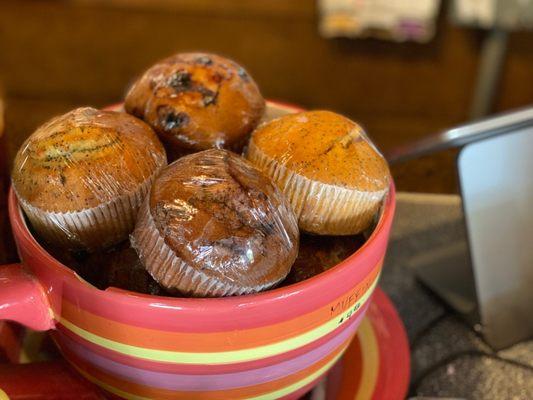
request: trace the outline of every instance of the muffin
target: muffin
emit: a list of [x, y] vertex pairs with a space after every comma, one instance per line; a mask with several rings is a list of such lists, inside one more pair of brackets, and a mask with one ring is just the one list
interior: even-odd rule
[[183, 157], [166, 167], [154, 182], [149, 195], [141, 210], [131, 241], [145, 267], [159, 284], [172, 293], [177, 290], [188, 295], [208, 297], [245, 294], [265, 290], [277, 284], [286, 277], [297, 255], [299, 235], [296, 219], [288, 203], [271, 181], [240, 156], [226, 150], [212, 149]]
[[146, 270], [140, 261], [135, 250], [129, 246], [129, 240], [110, 250], [91, 255], [85, 262], [86, 268], [98, 271], [98, 280], [94, 283], [100, 288], [105, 289], [109, 287], [113, 287], [145, 294], [160, 295], [165, 294], [161, 287], [151, 276]]
[[100, 250], [95, 253], [89, 253], [84, 250], [69, 250], [62, 247], [57, 247], [43, 241], [43, 246], [48, 253], [59, 262], [75, 272], [86, 281], [95, 286], [100, 287], [98, 284], [100, 277], [99, 269], [92, 263], [86, 261], [96, 255], [101, 254]]
[[137, 212], [156, 174], [166, 163], [165, 151], [154, 132], [147, 124], [128, 114], [84, 107], [55, 118], [38, 128], [24, 143], [16, 155], [12, 176], [13, 186], [19, 201], [34, 229], [43, 239], [55, 246], [92, 251], [110, 246], [126, 239], [134, 227]]
[[284, 280], [283, 285], [287, 285], [303, 281], [330, 269], [343, 261], [358, 250], [365, 242], [363, 235], [337, 236], [322, 236], [302, 234], [300, 238], [300, 242], [298, 255], [287, 278]]
[[390, 184], [390, 175], [387, 163], [358, 124], [338, 114], [327, 111], [311, 111], [287, 115], [260, 126], [253, 134], [250, 140], [246, 155], [249, 160], [272, 179], [284, 193], [289, 200], [297, 217], [300, 229], [306, 232], [323, 235], [349, 235], [356, 234], [369, 227], [381, 204]]
[[56, 247], [46, 244], [46, 251], [64, 265], [76, 272], [80, 277], [97, 288], [104, 290], [110, 287], [113, 287], [140, 293], [156, 295], [166, 295], [161, 286], [157, 284], [141, 263], [135, 251], [130, 246], [129, 239], [110, 248], [91, 253], [81, 250], [66, 251], [62, 248]]
[[195, 53], [180, 53], [159, 62], [150, 68], [133, 85], [125, 97], [125, 111], [142, 119], [152, 126], [167, 148], [170, 161], [182, 155], [212, 148], [223, 148], [240, 152], [252, 130], [256, 127], [264, 112], [265, 103], [255, 82], [243, 68], [231, 60], [213, 54]]

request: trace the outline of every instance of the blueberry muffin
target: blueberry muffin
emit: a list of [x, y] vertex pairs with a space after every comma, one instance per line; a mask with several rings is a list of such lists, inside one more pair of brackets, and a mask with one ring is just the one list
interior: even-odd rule
[[182, 155], [212, 148], [226, 148], [240, 153], [250, 133], [258, 124], [264, 112], [265, 102], [254, 80], [240, 65], [228, 59], [213, 54], [195, 53], [180, 53], [160, 61], [148, 69], [132, 86], [126, 96], [124, 109], [129, 113], [142, 119], [152, 126], [167, 148], [170, 161]]

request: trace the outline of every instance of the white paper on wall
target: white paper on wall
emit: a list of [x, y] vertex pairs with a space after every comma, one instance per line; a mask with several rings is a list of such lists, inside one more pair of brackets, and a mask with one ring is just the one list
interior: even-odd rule
[[454, 0], [451, 7], [453, 21], [458, 24], [462, 25], [478, 27], [486, 29], [497, 27], [507, 30], [512, 30], [529, 29], [533, 28], [533, 0]]
[[325, 37], [375, 37], [389, 40], [427, 42], [435, 35], [435, 20], [439, 11], [440, 0], [318, 0], [320, 15], [320, 32]]

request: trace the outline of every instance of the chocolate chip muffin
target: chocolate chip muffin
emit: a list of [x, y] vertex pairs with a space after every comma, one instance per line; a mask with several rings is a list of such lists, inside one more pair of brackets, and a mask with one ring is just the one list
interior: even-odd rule
[[182, 155], [212, 148], [226, 148], [240, 153], [250, 132], [257, 126], [264, 112], [265, 103], [256, 84], [250, 75], [237, 63], [217, 55], [200, 53], [180, 53], [159, 62], [147, 70], [133, 85], [125, 97], [125, 111], [142, 119], [152, 126], [166, 146], [171, 161]]
[[131, 241], [142, 262], [156, 281], [169, 291], [178, 290], [183, 293], [196, 296], [221, 296], [245, 294], [268, 289], [283, 280], [287, 275], [297, 255], [299, 235], [295, 216], [281, 193], [267, 178], [241, 157], [229, 151], [213, 149], [183, 157], [165, 168], [155, 181], [148, 198], [142, 207]]
[[135, 251], [130, 246], [129, 239], [110, 248], [90, 253], [83, 251], [67, 251], [63, 248], [59, 248], [46, 244], [45, 248], [52, 256], [64, 265], [76, 272], [81, 278], [100, 289], [104, 290], [110, 287], [114, 287], [139, 293], [157, 295], [166, 295], [165, 291], [151, 276], [146, 270], [140, 261]]
[[156, 174], [166, 163], [165, 151], [152, 129], [142, 121], [128, 114], [85, 107], [77, 109], [55, 118], [38, 128], [23, 144], [16, 155], [12, 176], [13, 186], [21, 205], [35, 230], [43, 239], [56, 246], [94, 251], [125, 240], [133, 229], [137, 212]]
[[99, 271], [99, 278], [96, 286], [103, 288], [114, 287], [140, 293], [156, 295], [165, 295], [164, 291], [161, 287], [148, 273], [140, 261], [134, 249], [129, 246], [129, 242], [107, 252], [94, 255], [87, 261], [91, 266]]

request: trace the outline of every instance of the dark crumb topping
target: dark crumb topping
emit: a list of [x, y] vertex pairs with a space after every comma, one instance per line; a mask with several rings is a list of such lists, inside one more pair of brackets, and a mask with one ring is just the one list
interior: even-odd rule
[[176, 112], [169, 107], [165, 106], [160, 106], [157, 110], [159, 120], [163, 128], [170, 131], [179, 129], [188, 124], [190, 118], [188, 114], [184, 112]]
[[192, 78], [190, 73], [185, 71], [179, 71], [169, 79], [169, 84], [172, 88], [178, 92], [190, 90], [192, 85]]
[[165, 119], [165, 126], [169, 129], [173, 129], [178, 127], [178, 128], [186, 122], [188, 118], [187, 114], [183, 113], [179, 112], [181, 113], [168, 113]]
[[208, 66], [213, 64], [213, 62], [211, 58], [207, 56], [200, 56], [202, 57], [198, 57], [196, 60], [197, 63], [203, 65]]
[[243, 79], [246, 80], [250, 79], [249, 78], [249, 76], [244, 68], [243, 69], [242, 67], [238, 69], [238, 76]]
[[212, 74], [212, 79], [215, 83], [219, 84], [224, 80], [224, 76], [220, 73], [218, 72], [214, 72], [213, 76]]
[[206, 90], [200, 91], [201, 95], [202, 93], [202, 101], [204, 106], [208, 106], [214, 104], [216, 104], [218, 96], [218, 91], [214, 92], [208, 89], [204, 88], [201, 88]]
[[224, 78], [219, 74], [215, 74], [213, 77], [213, 81], [218, 84], [215, 92], [202, 84], [193, 80], [191, 73], [180, 70], [175, 73], [168, 81], [168, 85], [173, 89], [176, 94], [188, 92], [192, 93], [195, 92], [200, 94], [202, 98], [202, 104], [204, 107], [215, 104], [217, 101], [220, 83]]

